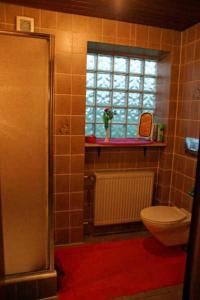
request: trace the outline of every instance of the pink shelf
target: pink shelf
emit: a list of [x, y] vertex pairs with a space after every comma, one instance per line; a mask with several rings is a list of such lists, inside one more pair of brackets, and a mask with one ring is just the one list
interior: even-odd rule
[[114, 139], [110, 139], [108, 143], [106, 143], [105, 144], [104, 139], [98, 139], [97, 138], [96, 143], [85, 143], [85, 148], [96, 148], [98, 152], [98, 156], [100, 156], [101, 150], [102, 148], [106, 148], [110, 147], [111, 148], [124, 147], [128, 147], [132, 148], [137, 147], [143, 147], [145, 156], [147, 148], [160, 147], [166, 147], [166, 143], [162, 143], [153, 141], [143, 140], [145, 139], [131, 138], [122, 139], [112, 138]]

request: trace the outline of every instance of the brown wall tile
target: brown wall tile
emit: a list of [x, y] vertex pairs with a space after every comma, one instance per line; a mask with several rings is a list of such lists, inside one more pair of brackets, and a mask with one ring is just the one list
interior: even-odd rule
[[88, 17], [87, 26], [87, 33], [92, 33], [94, 35], [102, 35], [102, 25], [103, 27], [102, 22], [103, 24], [102, 19], [96, 18], [95, 18]]
[[58, 194], [58, 193], [54, 195], [55, 201], [55, 210], [58, 211], [68, 211], [70, 206], [69, 201], [70, 201], [69, 198], [69, 193], [62, 193]]
[[56, 94], [70, 94], [71, 92], [71, 77], [70, 75], [60, 74], [56, 74], [55, 89]]
[[74, 96], [72, 96], [72, 105], [71, 114], [74, 115], [84, 115], [85, 117], [85, 96], [81, 95], [83, 96], [76, 95]]
[[117, 22], [117, 37], [121, 38], [125, 38], [129, 40], [131, 36], [131, 24], [129, 23], [121, 22]]
[[59, 30], [68, 31], [72, 31], [72, 15], [70, 14], [62, 13], [58, 12], [57, 15], [57, 29]]
[[61, 52], [59, 52], [55, 54], [55, 71], [56, 73], [60, 73], [71, 74], [72, 70], [72, 55], [69, 53]]
[[71, 193], [70, 196], [70, 210], [81, 210], [83, 209], [84, 199], [84, 193], [82, 192], [77, 192], [75, 193]]
[[116, 36], [117, 30], [117, 22], [115, 21], [104, 19], [103, 20], [103, 35], [106, 36]]
[[86, 76], [84, 75], [72, 75], [72, 93], [75, 95], [85, 95], [86, 93]]
[[84, 147], [85, 140], [85, 136], [81, 135], [82, 136], [71, 136], [71, 153], [76, 154], [81, 154], [83, 153], [85, 148]]
[[69, 192], [69, 175], [56, 175], [54, 176], [55, 178], [55, 189], [56, 193], [62, 193]]
[[71, 173], [83, 173], [84, 171], [84, 155], [72, 155], [71, 158], [70, 167]]
[[70, 175], [70, 192], [74, 192], [83, 191], [83, 173], [81, 174], [74, 174]]
[[68, 53], [72, 51], [72, 34], [71, 32], [61, 31], [56, 31], [55, 46], [56, 53], [57, 52], [66, 52]]
[[50, 28], [55, 29], [56, 27], [56, 13], [52, 11], [45, 10], [41, 10], [41, 26], [44, 28]]
[[16, 24], [16, 16], [20, 16], [22, 15], [22, 11], [23, 11], [22, 7], [15, 5], [11, 4], [7, 4], [5, 7], [5, 19], [6, 23]]
[[55, 114], [58, 115], [70, 115], [71, 109], [71, 95], [65, 95], [57, 94], [59, 95], [55, 95]]
[[59, 155], [60, 154], [69, 154], [70, 152], [70, 138], [67, 136], [56, 136], [55, 139], [55, 154]]
[[54, 160], [55, 162], [54, 164], [55, 168], [54, 172], [57, 174], [64, 174], [69, 173], [70, 167], [70, 158], [69, 156], [59, 155], [60, 156], [55, 156]]
[[72, 57], [72, 74], [81, 75], [85, 75], [86, 73], [86, 55], [84, 54], [73, 54]]
[[71, 116], [71, 134], [74, 135], [84, 135], [85, 131], [85, 117], [83, 116]]

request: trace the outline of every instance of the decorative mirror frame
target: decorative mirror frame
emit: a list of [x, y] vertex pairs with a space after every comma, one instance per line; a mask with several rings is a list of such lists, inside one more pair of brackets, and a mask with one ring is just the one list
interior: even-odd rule
[[141, 138], [152, 139], [153, 129], [153, 114], [149, 112], [145, 112], [140, 115], [140, 117], [138, 131], [138, 137]]

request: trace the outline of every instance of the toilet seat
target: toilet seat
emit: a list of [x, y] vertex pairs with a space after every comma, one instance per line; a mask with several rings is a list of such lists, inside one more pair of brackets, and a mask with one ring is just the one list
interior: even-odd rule
[[168, 224], [174, 224], [182, 222], [190, 222], [190, 220], [189, 216], [185, 210], [184, 209], [180, 209], [175, 206], [171, 207], [167, 206], [151, 206], [153, 207], [148, 207], [143, 209], [141, 212], [141, 217], [142, 219], [152, 223], [159, 224], [163, 224], [161, 225]]

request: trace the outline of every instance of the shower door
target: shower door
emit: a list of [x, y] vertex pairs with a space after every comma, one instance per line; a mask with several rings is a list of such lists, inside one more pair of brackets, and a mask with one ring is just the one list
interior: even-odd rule
[[48, 217], [49, 209], [48, 205], [49, 189], [49, 85], [49, 40], [35, 35], [17, 34], [8, 34], [1, 32], [0, 35], [0, 173], [2, 216], [3, 240], [5, 275], [33, 272], [47, 269], [49, 266], [49, 237], [48, 230], [49, 224]]

